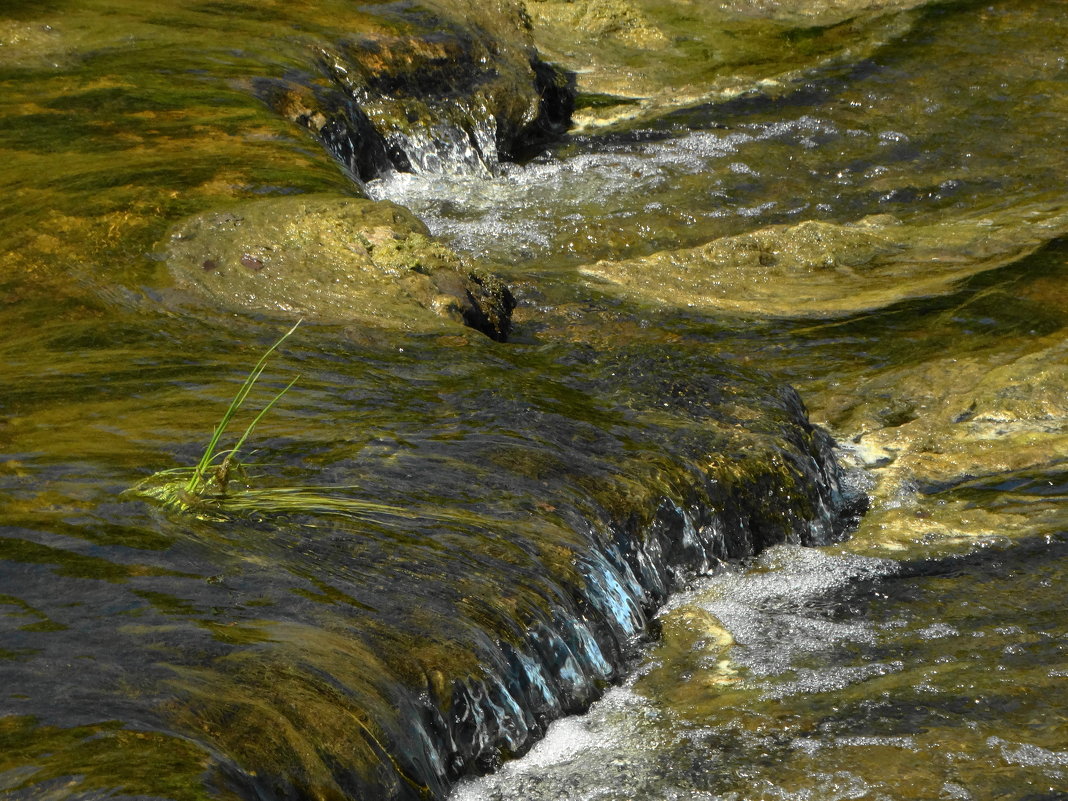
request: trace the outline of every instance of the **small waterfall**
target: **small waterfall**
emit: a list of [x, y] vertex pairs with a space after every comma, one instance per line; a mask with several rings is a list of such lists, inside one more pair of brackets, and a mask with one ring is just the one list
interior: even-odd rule
[[798, 395], [787, 387], [781, 399], [794, 422], [789, 439], [794, 441], [765, 470], [732, 481], [694, 464], [689, 467], [694, 483], [686, 493], [661, 498], [647, 521], [613, 519], [606, 509], [597, 517], [571, 520], [589, 547], [574, 559], [574, 583], [547, 582], [541, 589], [550, 606], [531, 611], [527, 622], [513, 621], [513, 643], [481, 634], [483, 675], [454, 682], [446, 699], [428, 693], [424, 718], [428, 725], [414, 740], [431, 750], [421, 764], [433, 766], [437, 775], [419, 778], [441, 793], [462, 776], [494, 770], [505, 760], [525, 753], [559, 716], [583, 711], [621, 676], [627, 660], [646, 633], [652, 614], [696, 576], [710, 574], [726, 561], [751, 557], [773, 544], [820, 545], [840, 540], [862, 511], [867, 497], [850, 488], [834, 456], [831, 437], [808, 424]]
[[419, 175], [468, 175], [487, 178], [496, 174], [498, 169], [497, 122], [483, 103], [468, 104], [458, 101], [450, 104], [449, 114], [440, 113], [432, 120], [419, 120], [408, 130], [388, 130], [384, 137], [392, 162], [398, 170]]
[[[686, 358], [677, 348], [642, 348], [607, 356], [579, 350], [550, 360], [560, 375], [531, 374], [530, 354], [521, 354], [509, 381], [472, 389], [468, 403], [457, 406], [475, 425], [482, 414], [495, 434], [449, 439], [447, 449], [420, 466], [415, 452], [399, 469], [418, 472], [430, 497], [439, 497], [438, 475], [446, 471], [444, 453], [465, 471], [444, 476], [449, 484], [468, 481], [483, 464], [493, 492], [511, 498], [507, 514], [458, 517], [452, 523], [411, 521], [391, 534], [319, 520], [310, 535], [294, 531], [256, 559], [257, 570], [308, 573], [346, 603], [328, 604], [288, 593], [269, 643], [255, 649], [250, 676], [242, 676], [240, 699], [255, 710], [253, 720], [276, 721], [292, 714], [283, 694], [261, 705], [258, 698], [298, 685], [301, 704], [322, 703], [338, 713], [338, 728], [302, 720], [308, 744], [326, 749], [313, 765], [352, 796], [410, 801], [445, 797], [460, 779], [494, 769], [531, 748], [557, 718], [584, 710], [622, 677], [650, 628], [649, 619], [672, 595], [729, 560], [744, 559], [776, 543], [823, 544], [842, 539], [856, 506], [827, 434], [809, 423], [797, 392], [697, 352]], [[282, 761], [283, 750], [247, 759], [227, 780], [241, 797], [292, 797], [309, 791], [305, 773]], [[434, 372], [425, 374], [434, 404], [456, 402], [459, 384]], [[233, 706], [213, 713], [218, 675], [199, 684], [193, 706], [227, 718]], [[224, 727], [207, 741], [224, 755], [234, 749]], [[345, 760], [327, 762], [339, 742], [347, 749]], [[352, 712], [365, 728], [351, 731], [346, 716]], [[364, 474], [364, 492], [384, 491]], [[561, 396], [578, 405], [561, 414]]]
[[461, 29], [443, 22], [426, 34], [405, 36], [366, 36], [319, 47], [315, 59], [316, 73], [292, 73], [284, 79], [259, 79], [253, 82], [256, 93], [278, 112], [309, 129], [359, 184], [395, 172], [425, 175], [468, 175], [488, 178], [497, 174], [500, 161], [514, 158], [567, 130], [574, 106], [575, 88], [573, 75], [540, 60], [533, 49], [516, 42], [503, 42], [482, 31]]

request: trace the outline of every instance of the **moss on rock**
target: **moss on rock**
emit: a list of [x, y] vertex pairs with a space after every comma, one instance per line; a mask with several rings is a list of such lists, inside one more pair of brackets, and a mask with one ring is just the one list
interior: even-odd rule
[[281, 313], [337, 322], [362, 322], [388, 328], [425, 332], [447, 329], [452, 324], [466, 324], [499, 341], [507, 337], [514, 300], [500, 280], [465, 269], [457, 255], [431, 238], [425, 226], [407, 210], [393, 204], [324, 194], [260, 200], [194, 216], [177, 226], [165, 248], [165, 257], [177, 283], [227, 307]]
[[1068, 210], [1059, 202], [1017, 206], [1010, 211], [995, 211], [922, 224], [906, 224], [889, 215], [877, 215], [847, 224], [817, 221], [771, 226], [734, 236], [720, 238], [695, 248], [659, 252], [643, 258], [598, 262], [581, 270], [601, 285], [628, 297], [680, 307], [779, 317], [834, 317], [883, 307], [907, 299], [949, 293], [961, 279], [1014, 262], [1068, 229]]
[[472, 4], [439, 0], [397, 13], [397, 30], [359, 32], [319, 45], [314, 58], [315, 70], [254, 82], [257, 93], [282, 115], [312, 131], [353, 174], [366, 181], [394, 169], [418, 172], [493, 172], [499, 157], [510, 158], [547, 137], [562, 133], [570, 121], [573, 92], [566, 74], [541, 60], [530, 37], [530, 22], [522, 7], [507, 0]]
[[908, 30], [912, 20], [905, 12], [925, 4], [924, 0], [755, 0], [738, 3], [709, 4], [685, 0], [525, 0], [532, 23], [534, 41], [546, 57], [577, 73], [579, 92], [618, 100], [585, 108], [575, 119], [582, 128], [656, 116], [670, 109], [729, 98], [751, 91], [775, 92], [809, 70], [847, 58], [854, 59]]

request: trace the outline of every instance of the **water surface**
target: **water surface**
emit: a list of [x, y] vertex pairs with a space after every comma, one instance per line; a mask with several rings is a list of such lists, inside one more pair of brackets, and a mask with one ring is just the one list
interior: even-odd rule
[[[348, 27], [383, 32], [404, 28], [403, 4], [237, 6], [176, 2], [155, 14], [125, 3], [18, 4], [4, 11], [0, 146], [9, 212], [0, 224], [7, 266], [0, 295], [0, 787], [13, 798], [442, 796], [453, 780], [518, 755], [564, 712], [577, 712], [615, 682], [589, 716], [556, 722], [543, 743], [483, 782], [463, 785], [457, 798], [1059, 798], [1065, 788], [1066, 108], [1064, 3], [942, 3], [902, 12], [890, 33], [856, 57], [795, 63], [791, 82], [575, 135], [493, 173], [393, 174], [365, 188], [412, 209], [468, 260], [498, 271], [520, 301], [509, 344], [458, 326], [428, 331], [309, 319], [263, 374], [261, 405], [299, 373], [300, 380], [256, 430], [253, 479], [268, 485], [343, 488], [349, 498], [380, 503], [404, 514], [353, 516], [272, 511], [231, 519], [176, 515], [126, 491], [154, 471], [193, 463], [246, 370], [292, 321], [286, 315], [219, 307], [175, 284], [161, 254], [171, 225], [208, 207], [320, 191], [355, 197], [364, 191], [317, 141], [261, 103], [250, 79], [310, 74], [309, 45]], [[872, 507], [850, 542], [801, 548], [839, 538], [842, 526], [819, 503], [842, 499], [827, 467], [806, 458], [825, 441], [798, 423], [795, 384], [814, 419], [833, 433]], [[746, 495], [723, 495], [706, 477], [734, 475]], [[627, 551], [627, 533], [662, 550]]]

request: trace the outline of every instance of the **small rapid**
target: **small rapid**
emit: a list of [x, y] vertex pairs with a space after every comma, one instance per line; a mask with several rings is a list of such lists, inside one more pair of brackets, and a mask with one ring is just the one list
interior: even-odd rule
[[[0, 371], [0, 793], [29, 798], [346, 799], [461, 799], [873, 799], [1061, 801], [1065, 780], [1065, 465], [1068, 452], [1068, 66], [1057, 45], [1068, 37], [1061, 3], [804, 0], [719, 6], [646, 0], [263, 4], [169, 1], [166, 11], [120, 0], [16, 5], [0, 12], [0, 152], [12, 214], [1, 218]], [[189, 471], [256, 359], [302, 316], [305, 322], [274, 353], [241, 420], [255, 424], [242, 481], [288, 501], [227, 514], [189, 514], [129, 490], [168, 470]], [[650, 71], [612, 68], [644, 58]]]
[[[589, 137], [525, 163], [501, 163], [493, 175], [459, 174], [448, 171], [395, 172], [366, 184], [371, 197], [395, 201], [413, 209], [437, 235], [445, 237], [459, 249], [497, 263], [518, 264], [529, 262], [573, 264], [578, 260], [646, 252], [660, 246], [691, 244], [715, 230], [729, 231], [754, 218], [782, 221], [812, 210], [803, 199], [784, 209], [778, 201], [763, 199], [766, 179], [747, 161], [768, 141], [777, 141], [790, 148], [810, 148], [835, 131], [825, 123], [804, 116], [795, 121], [752, 125], [731, 133], [721, 130], [638, 134], [604, 140]], [[624, 243], [609, 234], [612, 229], [626, 228], [632, 237]], [[700, 183], [701, 192], [690, 191], [693, 183]]]
[[[972, 555], [908, 562], [776, 545], [743, 569], [731, 568], [676, 597], [657, 615], [663, 634], [623, 685], [612, 690], [585, 715], [557, 722], [528, 755], [492, 776], [465, 782], [451, 797], [455, 801], [504, 801], [508, 799], [599, 801], [690, 799], [705, 801], [883, 798], [1061, 798], [1068, 758], [1059, 721], [1068, 709], [1060, 683], [1068, 672], [1068, 632], [1057, 613], [1056, 585], [1064, 580], [1068, 541], [1061, 537], [996, 546]], [[1027, 664], [1026, 684], [1012, 677]]]

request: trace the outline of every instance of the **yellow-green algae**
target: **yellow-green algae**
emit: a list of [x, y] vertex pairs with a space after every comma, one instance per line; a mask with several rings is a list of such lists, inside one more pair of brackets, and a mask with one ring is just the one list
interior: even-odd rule
[[303, 196], [253, 201], [188, 219], [171, 232], [164, 256], [178, 283], [196, 290], [219, 306], [420, 332], [448, 331], [447, 320], [462, 325], [466, 320], [483, 319], [486, 332], [503, 339], [509, 328], [510, 298], [499, 280], [465, 271], [457, 254], [430, 239], [428, 229], [408, 211], [391, 203], [326, 195]]
[[603, 261], [580, 269], [582, 274], [601, 280], [605, 287], [646, 303], [735, 314], [792, 317], [834, 317], [882, 308], [907, 299], [949, 293], [964, 278], [1013, 263], [1068, 230], [1068, 209], [1059, 201], [1035, 202], [921, 223], [905, 223], [889, 215], [879, 215], [844, 224], [812, 220], [792, 225], [778, 225], [715, 240], [696, 248], [671, 250], [628, 261]]
[[[782, 460], [774, 431], [792, 427], [797, 413], [772, 396], [767, 418], [754, 415], [751, 405], [769, 391], [762, 379], [730, 371], [730, 380], [707, 369], [707, 356], [635, 347], [603, 366], [591, 361], [577, 373], [553, 363], [576, 358], [567, 348], [539, 360], [536, 374], [529, 354], [507, 354], [515, 363], [505, 384], [481, 381], [485, 373], [499, 377], [505, 365], [481, 366], [465, 360], [449, 367], [456, 376], [423, 377], [428, 399], [473, 392], [464, 415], [489, 414], [503, 430], [519, 430], [509, 417], [527, 410], [548, 420], [524, 448], [565, 469], [544, 472], [536, 494], [526, 489], [532, 467], [498, 458], [495, 443], [475, 428], [429, 452], [420, 452], [434, 435], [426, 417], [402, 418], [396, 405], [375, 404], [376, 413], [409, 428], [408, 445], [384, 461], [370, 453], [367, 467], [422, 475], [419, 486], [368, 473], [366, 485], [352, 491], [383, 500], [406, 524], [370, 522], [362, 515], [334, 524], [342, 505], [334, 494], [327, 506], [272, 507], [268, 474], [263, 499], [221, 523], [178, 516], [164, 528], [181, 532], [178, 548], [210, 544], [217, 576], [138, 581], [129, 592], [145, 602], [118, 634], [139, 653], [154, 653], [154, 669], [165, 672], [168, 691], [151, 713], [208, 748], [228, 755], [240, 765], [239, 792], [293, 786], [328, 797], [359, 794], [354, 788], [396, 787], [419, 793], [409, 778], [434, 774], [417, 756], [423, 745], [408, 743], [411, 715], [449, 715], [457, 676], [474, 685], [492, 680], [483, 667], [494, 651], [471, 647], [489, 633], [515, 651], [528, 647], [528, 632], [554, 619], [559, 604], [572, 605], [587, 580], [580, 566], [590, 547], [590, 533], [574, 527], [575, 512], [629, 529], [638, 538], [662, 498], [700, 498], [706, 471], [721, 481], [726, 514], [750, 515], [768, 526], [767, 537], [781, 537], [809, 513], [803, 499], [745, 498], [753, 484], [769, 488], [796, 481], [797, 468]], [[479, 498], [469, 513], [456, 503], [455, 483], [495, 486], [493, 499]], [[397, 714], [398, 694], [428, 686], [428, 707]], [[333, 421], [318, 419], [323, 447], [348, 450]], [[399, 600], [368, 590], [402, 581], [421, 595]], [[290, 396], [263, 421], [267, 433], [288, 416]], [[228, 780], [226, 765], [213, 771], [211, 785]], [[432, 428], [455, 426], [446, 408]], [[252, 579], [257, 603], [241, 603]], [[294, 402], [316, 385], [294, 387]], [[733, 455], [714, 463], [706, 457], [711, 451]], [[218, 416], [216, 407], [202, 409], [205, 420]], [[278, 359], [292, 360], [294, 343]], [[259, 455], [269, 464], [273, 457], [267, 447]], [[511, 747], [499, 744], [497, 755], [509, 755]], [[666, 446], [685, 460], [664, 456]], [[433, 498], [449, 506], [438, 513]]]
[[65, 729], [41, 725], [31, 717], [7, 716], [0, 719], [0, 789], [14, 793], [30, 782], [39, 787], [60, 795], [115, 791], [116, 787], [131, 795], [172, 798], [176, 801], [202, 801], [209, 798], [234, 799], [238, 796], [221, 787], [210, 788], [203, 783], [212, 757], [208, 752], [188, 739], [154, 731], [133, 729], [119, 720]]
[[[964, 544], [986, 538], [1012, 537], [1064, 525], [1066, 518], [1059, 495], [1047, 500], [1041, 496], [996, 510], [944, 493], [957, 487], [1011, 485], [1017, 476], [1057, 474], [1068, 460], [1068, 360], [1062, 331], [1048, 337], [1034, 338], [964, 357], [937, 357], [905, 370], [891, 370], [865, 383], [870, 402], [851, 402], [848, 411], [829, 409], [841, 431], [849, 431], [860, 459], [872, 464], [874, 506], [857, 537], [858, 547], [875, 552], [905, 552], [920, 527], [929, 543], [946, 542]], [[877, 415], [890, 402], [906, 411], [900, 419], [884, 420]]]
[[[644, 523], [660, 494], [681, 498], [705, 469], [741, 488], [760, 475], [792, 475], [746, 434], [759, 399], [737, 397], [726, 420], [695, 421], [661, 404], [701, 395], [708, 387], [651, 379], [643, 397], [606, 365], [600, 382], [569, 384], [560, 377], [620, 344], [670, 342], [635, 371], [652, 375], [672, 349], [733, 347], [729, 321], [704, 341], [707, 318], [667, 319], [696, 311], [681, 301], [663, 312], [586, 297], [526, 308], [523, 319], [543, 339], [597, 343], [595, 349], [520, 348], [507, 355], [490, 343], [475, 356], [454, 339], [409, 337], [360, 325], [311, 327], [310, 344], [282, 361], [283, 376], [316, 365], [307, 382], [261, 431], [271, 480], [331, 471], [358, 477], [364, 490], [393, 504], [473, 506], [484, 526], [473, 549], [462, 528], [424, 520], [399, 533], [391, 526], [337, 524], [319, 515], [291, 520], [172, 521], [134, 503], [117, 509], [112, 496], [137, 477], [188, 455], [174, 452], [212, 425], [232, 383], [278, 327], [202, 307], [192, 322], [177, 321], [167, 298], [151, 316], [134, 316], [118, 287], [168, 284], [167, 267], [143, 257], [179, 219], [292, 189], [343, 196], [354, 191], [312, 143], [227, 82], [245, 68], [233, 40], [306, 5], [258, 7], [173, 5], [170, 24], [131, 28], [141, 6], [74, 30], [49, 6], [22, 5], [15, 24], [23, 50], [3, 67], [5, 115], [19, 104], [1, 133], [17, 212], [1, 224], [16, 290], [4, 298], [6, 395], [0, 434], [4, 449], [5, 523], [18, 528], [4, 551], [29, 586], [11, 607], [21, 624], [29, 607], [53, 620], [50, 630], [17, 632], [4, 656], [18, 668], [58, 641], [73, 649], [74, 659], [39, 658], [51, 665], [77, 664], [79, 679], [107, 689], [84, 655], [96, 641], [65, 634], [83, 611], [53, 601], [56, 582], [129, 621], [106, 647], [114, 653], [151, 654], [173, 682], [157, 725], [184, 732], [175, 750], [130, 749], [120, 738], [93, 740], [130, 758], [123, 766], [56, 743], [64, 731], [78, 741], [97, 732], [75, 725], [34, 728], [52, 754], [43, 774], [16, 777], [23, 793], [92, 762], [91, 788], [188, 797], [225, 792], [201, 781], [204, 764], [186, 736], [237, 755], [268, 791], [289, 789], [274, 767], [283, 765], [309, 795], [355, 794], [321, 750], [349, 758], [352, 771], [392, 788], [405, 781], [374, 774], [384, 736], [370, 716], [389, 720], [395, 708], [373, 689], [358, 700], [343, 696], [327, 673], [358, 689], [383, 678], [382, 653], [406, 683], [446, 700], [455, 676], [480, 677], [479, 656], [456, 644], [462, 627], [424, 596], [398, 632], [386, 606], [396, 585], [422, 587], [452, 553], [457, 609], [512, 643], [550, 607], [536, 584], [545, 565], [569, 588], [581, 580], [576, 560], [589, 545], [564, 523], [597, 504]], [[1054, 336], [976, 355], [963, 334], [936, 345], [947, 353], [915, 355], [928, 342], [913, 330], [889, 348], [890, 371], [877, 370], [847, 349], [812, 351], [828, 361], [787, 364], [795, 373], [816, 372], [805, 391], [817, 417], [874, 454], [898, 449], [876, 496], [880, 505], [916, 477], [961, 484], [958, 495], [905, 496], [902, 506], [879, 505], [855, 547], [914, 554], [946, 535], [985, 538], [1064, 524], [1053, 502], [1010, 511], [975, 508], [976, 478], [1052, 467], [1060, 449], [1062, 349]], [[203, 73], [143, 75], [151, 90], [140, 97], [122, 71], [145, 65], [136, 49], [161, 36], [160, 65], [185, 52], [182, 25], [192, 20], [219, 58]], [[895, 230], [953, 233], [960, 211], [929, 220], [921, 204], [915, 215], [854, 248], [848, 235], [839, 280], [857, 287], [848, 270], [894, 258]], [[822, 233], [815, 222], [774, 231], [768, 249], [780, 249], [788, 272], [824, 268], [815, 236], [793, 249], [781, 232]], [[1054, 275], [1005, 289], [1002, 298], [1028, 292], [1054, 305], [1064, 283]], [[1053, 227], [1037, 237], [994, 236], [995, 257], [1028, 253]], [[973, 231], [960, 238], [968, 250], [959, 278], [983, 262], [985, 242]], [[717, 623], [694, 614], [683, 624], [722, 647]], [[809, 307], [839, 317], [849, 302], [825, 288], [830, 299]], [[341, 5], [322, 5], [318, 25], [349, 19]], [[684, 468], [662, 452], [667, 440], [691, 458]], [[891, 174], [877, 183], [887, 191], [910, 184], [909, 176]], [[286, 36], [259, 50], [285, 62]], [[609, 35], [613, 14], [596, 10], [590, 19]], [[731, 674], [720, 664], [711, 683], [718, 693]], [[24, 718], [11, 728], [14, 743], [33, 727]], [[769, 725], [789, 725], [791, 710], [777, 709]], [[1044, 687], [1046, 678], [1021, 669], [1019, 679]], [[37, 765], [37, 746], [12, 752]], [[767, 710], [742, 707], [743, 726]], [[175, 560], [187, 573], [161, 568], [156, 559]], [[903, 691], [909, 680], [888, 679], [887, 692]], [[51, 594], [44, 603], [28, 594], [40, 584]], [[963, 437], [976, 431], [995, 435], [968, 445]], [[829, 238], [857, 226], [837, 220]], [[908, 755], [893, 763], [903, 774], [914, 764]], [[99, 107], [106, 119], [87, 123], [84, 115]], [[685, 647], [668, 622], [668, 645]], [[931, 292], [955, 291], [934, 276]], [[503, 564], [523, 566], [520, 573], [497, 574]], [[967, 478], [950, 462], [964, 454]], [[875, 306], [904, 296], [889, 289]], [[550, 484], [529, 496], [530, 479]], [[803, 790], [805, 769], [788, 777]], [[681, 372], [709, 370], [699, 359]], [[619, 230], [620, 243], [640, 235]]]
[[909, 30], [915, 19], [909, 12], [926, 4], [926, 0], [830, 0], [826, 2], [742, 2], [713, 4], [679, 0], [525, 0], [536, 43], [546, 55], [577, 72], [579, 91], [596, 97], [599, 102], [584, 105], [575, 116], [578, 127], [596, 127], [648, 118], [674, 109], [756, 92], [774, 95], [788, 90], [810, 71], [835, 64], [853, 63]]
[[[47, 6], [11, 8], [0, 30], [0, 113], [0, 155], [12, 210], [0, 223], [6, 280], [68, 295], [72, 280], [109, 290], [110, 285], [165, 287], [168, 282], [158, 263], [144, 257], [172, 224], [189, 214], [264, 195], [323, 192], [352, 196], [360, 192], [319, 144], [256, 97], [255, 80], [314, 74], [324, 48], [352, 36], [391, 38], [401, 44], [427, 32], [419, 15], [374, 4], [358, 7], [335, 0], [261, 5], [206, 3], [178, 0], [149, 8], [134, 2], [91, 0], [71, 9]], [[514, 77], [501, 66], [494, 72], [512, 82], [512, 102], [527, 105], [499, 113], [500, 121], [533, 119], [528, 106], [538, 98], [526, 45], [515, 45], [513, 59], [522, 64], [523, 76]], [[466, 6], [444, 3], [438, 13], [477, 38], [520, 29], [505, 10], [479, 15], [477, 31]], [[524, 76], [529, 79], [524, 99], [515, 100]], [[401, 225], [399, 237], [411, 234], [410, 225]]]

